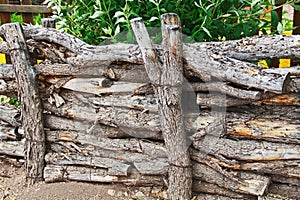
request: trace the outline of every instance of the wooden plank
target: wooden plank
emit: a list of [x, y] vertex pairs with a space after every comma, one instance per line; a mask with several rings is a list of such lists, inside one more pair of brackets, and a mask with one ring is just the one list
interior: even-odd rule
[[17, 12], [24, 13], [52, 13], [52, 11], [51, 9], [46, 7], [47, 6], [33, 5], [0, 5], [0, 12], [11, 13]]

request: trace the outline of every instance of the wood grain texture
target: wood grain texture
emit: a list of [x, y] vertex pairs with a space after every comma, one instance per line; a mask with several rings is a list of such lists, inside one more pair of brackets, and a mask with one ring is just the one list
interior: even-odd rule
[[42, 113], [43, 111], [37, 84], [37, 75], [34, 69], [30, 66], [29, 57], [25, 40], [23, 34], [22, 27], [17, 23], [13, 23], [9, 24], [1, 25], [1, 30], [7, 42], [10, 49], [10, 53], [15, 70], [16, 79], [18, 84], [19, 92], [21, 98], [22, 124], [25, 132], [26, 142], [25, 148], [26, 170], [28, 184], [32, 184], [43, 179], [44, 158], [45, 150], [45, 139], [43, 122]]

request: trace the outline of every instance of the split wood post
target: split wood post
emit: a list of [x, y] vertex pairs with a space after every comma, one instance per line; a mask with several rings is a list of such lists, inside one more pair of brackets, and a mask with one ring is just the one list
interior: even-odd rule
[[22, 122], [26, 138], [25, 149], [26, 170], [27, 176], [27, 183], [32, 184], [43, 179], [44, 158], [45, 152], [45, 138], [42, 115], [42, 107], [38, 89], [37, 78], [37, 74], [34, 68], [30, 66], [29, 56], [21, 25], [18, 23], [9, 23], [1, 26], [0, 32], [5, 38], [9, 47], [13, 65], [14, 65], [16, 78], [18, 85], [21, 104]]
[[182, 39], [180, 19], [176, 14], [169, 13], [161, 16], [163, 41], [163, 60], [157, 55], [144, 24], [141, 18], [132, 19], [131, 24], [144, 59], [146, 71], [152, 84], [157, 98], [160, 114], [162, 131], [168, 155], [169, 167], [168, 173], [169, 177], [168, 190], [168, 195], [171, 200], [179, 199], [182, 200], [190, 199], [192, 191], [192, 178], [191, 163], [184, 128], [181, 100], [183, 79], [182, 70]]

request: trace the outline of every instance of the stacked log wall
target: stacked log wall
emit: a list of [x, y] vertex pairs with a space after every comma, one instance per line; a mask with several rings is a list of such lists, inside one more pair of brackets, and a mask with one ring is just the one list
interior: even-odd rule
[[[185, 123], [187, 137], [190, 142], [190, 153], [193, 171], [193, 193], [217, 194], [228, 198], [245, 199], [255, 199], [259, 196], [279, 195], [296, 200], [300, 195], [300, 66], [295, 66], [283, 69], [261, 69], [252, 63], [261, 59], [279, 57], [298, 58], [300, 36], [293, 36], [271, 36], [255, 37], [237, 41], [185, 44], [183, 48], [183, 65], [185, 81], [183, 104], [186, 104]], [[96, 46], [88, 45], [74, 37], [51, 28], [23, 27], [29, 52], [35, 54], [42, 62], [33, 66], [39, 73], [39, 89], [44, 110], [43, 115], [47, 146], [46, 148], [44, 178], [46, 182], [64, 181], [68, 180], [94, 182], [117, 183], [139, 186], [166, 186], [165, 179], [169, 165], [160, 125], [159, 112], [155, 97], [144, 67], [142, 58], [138, 45], [128, 44], [116, 44], [104, 46]], [[25, 140], [19, 108], [2, 104], [0, 108], [0, 154], [23, 158]], [[17, 97], [18, 92], [13, 65], [6, 64], [0, 66], [0, 94]], [[0, 42], [0, 53], [10, 53], [9, 47], [6, 42]], [[161, 47], [157, 46], [158, 56]], [[277, 45], [271, 45], [275, 40]]]

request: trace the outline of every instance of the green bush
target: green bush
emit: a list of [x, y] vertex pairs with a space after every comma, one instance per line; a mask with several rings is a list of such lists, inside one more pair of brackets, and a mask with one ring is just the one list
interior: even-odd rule
[[[109, 39], [114, 41], [121, 32], [130, 30], [130, 19], [141, 16], [148, 27], [160, 27], [160, 15], [169, 12], [175, 12], [180, 16], [184, 34], [189, 36], [196, 41], [214, 41], [224, 39], [228, 40], [235, 39], [239, 39], [243, 37], [255, 35], [259, 32], [265, 33], [270, 30], [273, 24], [273, 32], [282, 32], [286, 27], [286, 23], [291, 23], [285, 19], [285, 24], [279, 23], [277, 13], [273, 10], [266, 12], [267, 8], [271, 6], [275, 9], [275, 0], [200, 0], [196, 1], [192, 0], [123, 0], [116, 1], [110, 0], [70, 0], [66, 1], [60, 0], [47, 0], [43, 2], [56, 11], [54, 16], [57, 20], [58, 28], [63, 29], [67, 32], [91, 44], [100, 44], [105, 40]], [[126, 33], [126, 41], [131, 42], [134, 38], [131, 32]], [[293, 4], [297, 1], [289, 0], [285, 4]]]

